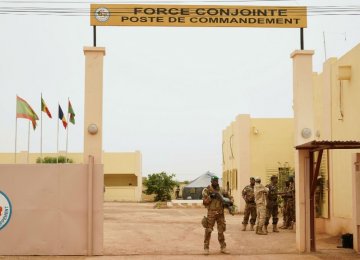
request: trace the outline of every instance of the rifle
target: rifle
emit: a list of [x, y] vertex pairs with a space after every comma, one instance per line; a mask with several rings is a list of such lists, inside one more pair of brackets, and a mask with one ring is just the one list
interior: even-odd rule
[[221, 193], [217, 192], [214, 192], [210, 194], [210, 197], [214, 199], [218, 199], [223, 202], [224, 207], [228, 209], [230, 214], [233, 215], [234, 215], [235, 211], [235, 208], [232, 201], [228, 198], [223, 196]]

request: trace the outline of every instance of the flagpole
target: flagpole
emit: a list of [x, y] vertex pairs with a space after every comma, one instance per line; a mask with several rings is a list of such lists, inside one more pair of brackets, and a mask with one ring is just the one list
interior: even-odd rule
[[16, 99], [16, 113], [15, 128], [15, 149], [14, 158], [14, 162], [16, 165], [16, 161], [17, 145], [17, 97]]
[[68, 125], [67, 125], [66, 140], [66, 152], [65, 159], [65, 163], [67, 163], [68, 147], [68, 135], [70, 123], [69, 122], [69, 96], [68, 99], [68, 106], [67, 119]]
[[41, 116], [40, 118], [41, 122], [39, 123], [41, 123], [41, 127], [40, 129], [41, 133], [40, 136], [41, 134], [40, 141], [40, 163], [42, 163], [42, 157], [43, 159], [42, 152], [42, 113], [43, 115], [42, 110], [42, 92], [41, 95], [41, 108], [40, 112]]
[[27, 164], [29, 164], [29, 157], [30, 149], [29, 151], [30, 145], [30, 121], [29, 119], [28, 128], [28, 145], [27, 160]]
[[58, 160], [59, 154], [58, 156], [59, 150], [59, 102], [58, 104], [58, 114], [57, 118], [58, 116], [57, 123], [57, 162], [58, 164]]

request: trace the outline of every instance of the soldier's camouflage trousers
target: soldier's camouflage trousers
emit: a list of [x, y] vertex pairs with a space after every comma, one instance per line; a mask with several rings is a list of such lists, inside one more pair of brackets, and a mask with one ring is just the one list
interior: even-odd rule
[[263, 204], [258, 204], [256, 205], [257, 213], [257, 227], [262, 228], [265, 222], [266, 214], [266, 206]]
[[287, 200], [284, 201], [283, 212], [283, 224], [286, 225], [287, 225], [288, 221], [288, 204]]
[[216, 221], [217, 224], [218, 236], [218, 240], [222, 249], [226, 247], [224, 232], [226, 231], [226, 224], [224, 214], [224, 212], [223, 212], [208, 210], [207, 218], [208, 222], [207, 228], [205, 228], [204, 245], [204, 249], [209, 249], [210, 240], [211, 236], [211, 232], [212, 232]]
[[290, 222], [295, 222], [295, 201], [293, 200], [289, 200], [287, 204], [288, 204], [287, 207], [287, 215], [286, 213], [287, 223], [290, 224], [292, 223]]
[[250, 222], [253, 226], [254, 225], [256, 221], [257, 213], [256, 204], [254, 203], [246, 203], [245, 209], [244, 216], [242, 224], [248, 224], [249, 218], [251, 214]]
[[266, 214], [265, 225], [268, 225], [269, 223], [270, 217], [272, 217], [272, 224], [274, 224], [276, 225], [278, 221], [278, 204], [270, 201], [267, 205], [266, 208]]

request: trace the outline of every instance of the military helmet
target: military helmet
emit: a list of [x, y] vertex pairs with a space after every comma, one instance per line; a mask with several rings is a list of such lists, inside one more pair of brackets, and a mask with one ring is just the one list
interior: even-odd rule
[[257, 182], [261, 182], [261, 178], [258, 176], [256, 177], [255, 178], [256, 183]]
[[250, 180], [255, 180], [255, 178], [254, 177], [250, 177]]
[[218, 180], [220, 178], [217, 176], [213, 175], [211, 178], [211, 180]]

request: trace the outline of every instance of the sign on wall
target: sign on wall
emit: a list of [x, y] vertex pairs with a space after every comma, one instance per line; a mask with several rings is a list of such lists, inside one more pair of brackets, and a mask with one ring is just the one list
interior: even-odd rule
[[1, 191], [0, 192], [0, 230], [4, 228], [8, 223], [11, 217], [12, 211], [12, 206], [10, 201], [6, 194]]
[[258, 27], [281, 28], [307, 28], [307, 11], [306, 7], [295, 6], [291, 7], [287, 6], [224, 6], [211, 5], [209, 6], [195, 5], [145, 5], [123, 4], [91, 4], [91, 26], [163, 26], [186, 27]]

